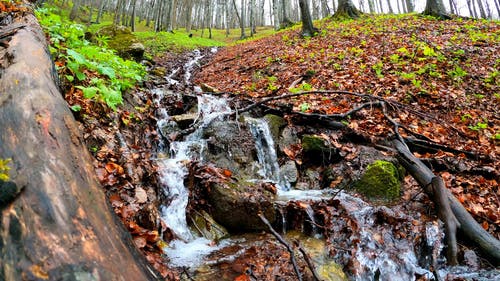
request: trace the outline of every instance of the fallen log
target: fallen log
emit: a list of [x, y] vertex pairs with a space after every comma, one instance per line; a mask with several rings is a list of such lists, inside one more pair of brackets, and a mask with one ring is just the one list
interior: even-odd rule
[[435, 176], [431, 170], [426, 166], [408, 150], [407, 146], [397, 139], [391, 142], [398, 152], [397, 156], [399, 161], [433, 200], [438, 207], [438, 214], [441, 220], [445, 223], [448, 246], [448, 258], [451, 263], [456, 262], [456, 240], [454, 230], [455, 226], [466, 235], [465, 236], [477, 245], [483, 253], [490, 257], [490, 261], [496, 264], [500, 264], [500, 241], [494, 237], [480, 226], [457, 199], [453, 195], [445, 186], [441, 178]]
[[0, 280], [157, 280], [154, 272], [147, 264], [144, 257], [135, 249], [130, 236], [114, 215], [96, 178], [90, 155], [83, 143], [75, 121], [67, 105], [55, 84], [55, 72], [42, 31], [33, 15], [28, 14], [18, 19], [26, 25], [13, 34], [7, 48], [0, 47], [0, 158], [12, 158], [9, 185], [15, 184], [18, 188], [11, 188], [18, 193], [7, 197], [0, 207]]

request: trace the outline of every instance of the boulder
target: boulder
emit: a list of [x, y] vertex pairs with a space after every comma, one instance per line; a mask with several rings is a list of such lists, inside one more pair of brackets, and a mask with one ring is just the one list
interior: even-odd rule
[[235, 177], [246, 179], [253, 178], [257, 178], [257, 166], [255, 145], [251, 134], [247, 127], [243, 124], [239, 124], [235, 121], [214, 121], [205, 129], [203, 138], [207, 140], [207, 149], [204, 156], [205, 161], [214, 163], [216, 167], [230, 170]]
[[311, 163], [320, 164], [329, 163], [340, 158], [339, 152], [336, 148], [329, 145], [326, 140], [319, 136], [313, 135], [304, 135], [302, 138], [302, 151], [304, 159], [308, 159]]
[[212, 207], [212, 216], [216, 221], [231, 231], [235, 232], [254, 231], [266, 230], [267, 226], [262, 222], [258, 216], [261, 212], [271, 224], [276, 220], [275, 210], [273, 204], [275, 199], [276, 189], [271, 183], [263, 182], [258, 183], [239, 181], [240, 182], [226, 184], [214, 183], [209, 192], [209, 202]]
[[364, 173], [359, 180], [354, 183], [354, 186], [358, 192], [367, 197], [368, 199], [376, 201], [391, 202], [398, 199], [400, 195], [400, 187], [403, 176], [399, 169], [393, 163], [383, 160], [376, 160], [366, 168]]
[[272, 114], [268, 114], [264, 116], [264, 118], [268, 124], [273, 140], [278, 140], [280, 136], [281, 131], [287, 124], [286, 120], [282, 117], [275, 115]]
[[97, 35], [101, 36], [105, 36], [109, 38], [107, 42], [109, 48], [116, 50], [118, 55], [125, 59], [133, 59], [137, 61], [141, 60], [143, 57], [145, 49], [144, 45], [139, 42], [139, 41], [129, 28], [123, 26], [109, 25], [103, 27], [97, 31]]

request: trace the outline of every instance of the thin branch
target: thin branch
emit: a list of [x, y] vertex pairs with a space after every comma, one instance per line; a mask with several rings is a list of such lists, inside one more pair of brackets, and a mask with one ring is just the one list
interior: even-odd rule
[[285, 240], [280, 234], [276, 232], [268, 220], [260, 213], [258, 215], [262, 222], [267, 226], [269, 230], [275, 237], [279, 242], [285, 246], [290, 254], [290, 259], [293, 266], [295, 272], [299, 281], [303, 281], [302, 276], [300, 272], [295, 258], [295, 254], [293, 249], [291, 245], [285, 241]]
[[314, 280], [318, 281], [322, 281], [321, 280], [316, 271], [314, 264], [311, 259], [307, 252], [304, 249], [299, 242], [300, 241], [294, 241], [299, 250], [307, 264], [313, 275], [314, 279]]

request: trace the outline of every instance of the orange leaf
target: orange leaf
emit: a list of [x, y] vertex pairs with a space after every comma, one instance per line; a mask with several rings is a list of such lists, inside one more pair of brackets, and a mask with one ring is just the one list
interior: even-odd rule
[[239, 276], [234, 279], [234, 281], [250, 281], [250, 279], [247, 275], [243, 274]]
[[483, 229], [488, 230], [489, 226], [489, 225], [487, 221], [483, 221], [482, 225]]
[[232, 172], [231, 171], [227, 169], [223, 169], [223, 175], [227, 177], [231, 177], [232, 176]]

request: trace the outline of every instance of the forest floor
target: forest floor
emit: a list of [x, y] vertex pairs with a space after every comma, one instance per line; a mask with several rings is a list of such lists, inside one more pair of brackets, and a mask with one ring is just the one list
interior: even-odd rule
[[[317, 37], [301, 38], [299, 29], [281, 32], [266, 38], [222, 49], [197, 75], [196, 82], [224, 92], [236, 94], [243, 99], [261, 100], [269, 97], [301, 92], [310, 93], [268, 102], [268, 106], [309, 115], [335, 117], [363, 104], [362, 99], [349, 93], [366, 94], [391, 103], [390, 117], [400, 124], [398, 133], [405, 137], [413, 137], [443, 148], [414, 154], [421, 159], [432, 159], [433, 171], [445, 180], [446, 185], [481, 225], [496, 237], [500, 239], [500, 193], [499, 184], [500, 158], [500, 23], [495, 21], [458, 19], [444, 21], [416, 15], [398, 16], [363, 16], [360, 20], [334, 21], [329, 19], [319, 22]], [[394, 132], [392, 123], [386, 118], [382, 109], [368, 107], [339, 121], [373, 142], [381, 144]]]
[[[435, 172], [445, 180], [446, 185], [481, 225], [496, 237], [500, 239], [500, 191], [498, 187], [500, 166], [500, 106], [500, 23], [493, 21], [459, 19], [444, 21], [414, 15], [399, 16], [363, 16], [360, 20], [334, 21], [327, 19], [316, 24], [319, 29], [317, 36], [310, 38], [301, 38], [299, 29], [286, 30], [256, 41], [251, 41], [222, 49], [196, 74], [196, 81], [220, 92], [231, 93], [248, 102], [291, 93], [310, 92], [265, 103], [286, 113], [296, 112], [326, 117], [344, 113], [365, 103], [365, 99], [356, 93], [373, 96], [375, 100], [385, 100], [390, 106], [390, 117], [400, 124], [398, 133], [405, 137], [413, 137], [435, 147], [434, 151], [423, 150], [414, 154], [431, 162]], [[133, 237], [136, 245], [163, 276], [175, 279], [175, 272], [169, 269], [162, 253], [157, 214], [158, 197], [157, 168], [151, 160], [159, 138], [156, 128], [153, 101], [146, 91], [136, 90], [133, 95], [124, 95], [124, 105], [113, 111], [96, 101], [83, 98], [83, 92], [68, 86], [64, 94], [70, 106], [82, 104], [82, 111], [75, 112], [88, 147], [94, 157], [98, 179], [104, 187], [113, 208]], [[374, 105], [339, 120], [345, 125], [373, 143], [382, 145], [395, 132], [384, 110]], [[173, 54], [154, 59], [157, 66], [175, 64], [180, 58]], [[406, 180], [408, 186], [417, 187], [416, 182], [408, 176]], [[296, 156], [297, 151], [290, 151], [290, 157]], [[144, 86], [154, 87], [149, 81]], [[333, 136], [323, 136], [333, 141]], [[412, 200], [411, 196], [400, 200]]]

